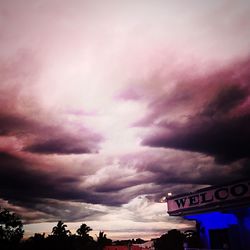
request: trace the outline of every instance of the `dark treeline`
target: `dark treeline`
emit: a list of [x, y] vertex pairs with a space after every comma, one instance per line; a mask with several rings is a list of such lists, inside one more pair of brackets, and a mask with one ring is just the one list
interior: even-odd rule
[[142, 244], [146, 242], [146, 241], [140, 238], [135, 239], [121, 240], [114, 241], [113, 244], [113, 245], [122, 246], [128, 246], [134, 244]]
[[9, 211], [5, 209], [0, 209], [0, 249], [3, 250], [57, 250], [102, 250], [104, 246], [112, 244], [112, 240], [108, 239], [105, 233], [100, 231], [95, 241], [88, 233], [93, 230], [85, 224], [83, 224], [76, 230], [76, 234], [72, 234], [67, 228], [67, 226], [63, 221], [58, 221], [57, 225], [53, 227], [51, 233], [47, 236], [44, 234], [36, 233], [31, 237], [25, 240], [22, 240], [24, 233], [23, 224], [20, 218], [16, 214]]
[[169, 233], [164, 234], [159, 238], [154, 241], [155, 250], [183, 250], [184, 248], [184, 244], [185, 244], [190, 248], [200, 248], [202, 247], [199, 235], [196, 231], [192, 230], [188, 230], [183, 233], [178, 230], [174, 229], [169, 231], [167, 232]]
[[[107, 245], [123, 245], [140, 244], [145, 242], [144, 240], [140, 239], [125, 240], [112, 242], [112, 240], [107, 238], [106, 234], [102, 231], [100, 231], [95, 241], [88, 233], [93, 230], [84, 223], [76, 230], [76, 234], [72, 234], [67, 228], [67, 226], [64, 222], [60, 221], [53, 227], [50, 234], [46, 236], [45, 234], [36, 233], [31, 237], [25, 240], [22, 239], [24, 234], [23, 224], [20, 218], [16, 214], [4, 209], [0, 209], [0, 250], [7, 250], [56, 250], [102, 250]], [[155, 250], [183, 250], [183, 245], [185, 241], [189, 247], [200, 247], [200, 243], [198, 235], [195, 231], [189, 230], [183, 233], [174, 229], [163, 235], [159, 238], [154, 240]]]

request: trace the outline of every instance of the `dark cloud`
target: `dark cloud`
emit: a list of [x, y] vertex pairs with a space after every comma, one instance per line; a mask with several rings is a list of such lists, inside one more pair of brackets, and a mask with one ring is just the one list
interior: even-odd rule
[[64, 190], [63, 186], [64, 182], [60, 182], [60, 177], [51, 175], [41, 171], [33, 169], [31, 163], [19, 157], [6, 153], [1, 152], [0, 157], [0, 178], [1, 196], [6, 199], [11, 200], [15, 202], [23, 202], [32, 203], [32, 201], [43, 198], [63, 197], [63, 196], [67, 197], [71, 191]]
[[144, 141], [144, 145], [149, 145], [155, 147], [161, 147], [172, 148], [197, 152], [201, 152], [206, 154], [215, 156], [216, 161], [222, 163], [231, 162], [243, 158], [250, 157], [249, 147], [250, 149], [250, 115], [240, 117], [236, 117], [224, 120], [211, 120], [207, 121], [197, 120], [194, 119], [183, 126], [170, 126], [173, 131], [172, 133], [163, 133], [149, 138]]
[[30, 119], [22, 115], [16, 113], [12, 113], [0, 112], [0, 134], [1, 136], [6, 135], [23, 135], [23, 134], [28, 132], [29, 131], [33, 133], [34, 133], [34, 130], [36, 130], [41, 127], [40, 126], [37, 122]]
[[[101, 136], [92, 132], [87, 129], [83, 129], [75, 128], [76, 132], [73, 133], [64, 129], [64, 128], [57, 124], [53, 124], [47, 123], [42, 120], [36, 120], [29, 118], [23, 114], [2, 112], [0, 111], [0, 136], [15, 136], [19, 138], [23, 140], [23, 141], [24, 146], [23, 150], [28, 151], [33, 153], [48, 154], [75, 154], [92, 153], [96, 153], [98, 149], [98, 143], [102, 140]], [[28, 139], [25, 142], [24, 138]]]
[[4, 199], [9, 201], [18, 205], [23, 205], [32, 208], [34, 208], [38, 202], [44, 199], [51, 199], [83, 201], [94, 203], [99, 203], [99, 198], [92, 194], [86, 190], [82, 190], [79, 186], [80, 180], [78, 176], [71, 176], [67, 175], [62, 172], [51, 172], [47, 173], [41, 170], [36, 169], [32, 166], [36, 163], [29, 162], [19, 157], [3, 152], [0, 155], [0, 189], [1, 195]]
[[[111, 176], [103, 180], [100, 184], [96, 184], [94, 188], [95, 192], [108, 193], [114, 193], [125, 190], [131, 187], [137, 187], [142, 184], [148, 183], [150, 179], [150, 176], [148, 176], [144, 173], [140, 173], [140, 177], [138, 173], [134, 173], [134, 175], [132, 176], [124, 171], [123, 176], [118, 175], [118, 177], [114, 172], [113, 176]], [[112, 177], [112, 182], [111, 180]]]
[[[229, 163], [241, 159], [250, 157], [250, 122], [249, 103], [250, 91], [249, 87], [250, 77], [249, 71], [250, 65], [249, 60], [244, 63], [237, 66], [231, 67], [214, 74], [200, 79], [196, 79], [194, 83], [190, 83], [190, 87], [193, 89], [197, 86], [199, 89], [199, 95], [191, 90], [191, 96], [188, 102], [191, 103], [191, 99], [198, 106], [191, 114], [188, 110], [189, 115], [184, 119], [181, 117], [184, 121], [178, 121], [178, 116], [174, 121], [170, 121], [166, 118], [168, 109], [163, 110], [163, 105], [159, 110], [159, 104], [155, 110], [155, 115], [150, 117], [154, 119], [151, 123], [157, 119], [161, 121], [156, 123], [155, 132], [144, 139], [143, 144], [153, 147], [161, 147], [198, 152], [214, 156], [217, 162], [222, 163]], [[187, 99], [175, 104], [185, 110]], [[166, 104], [168, 100], [159, 102]], [[199, 81], [202, 87], [198, 86]], [[181, 87], [177, 90], [181, 91]]]
[[35, 161], [26, 160], [19, 156], [17, 156], [4, 152], [0, 152], [0, 189], [1, 197], [5, 200], [17, 207], [21, 207], [27, 210], [33, 211], [31, 217], [25, 216], [26, 220], [32, 221], [38, 221], [39, 219], [47, 221], [52, 221], [56, 218], [63, 218], [66, 220], [76, 221], [85, 216], [90, 217], [95, 214], [99, 215], [98, 210], [96, 213], [91, 210], [83, 212], [82, 217], [81, 216], [80, 212], [76, 213], [77, 210], [81, 212], [81, 203], [110, 205], [111, 206], [119, 206], [126, 203], [132, 198], [136, 197], [138, 193], [143, 194], [145, 190], [145, 187], [134, 188], [132, 187], [123, 187], [118, 190], [116, 184], [112, 190], [110, 185], [110, 190], [98, 188], [87, 188], [81, 187], [82, 185], [81, 173], [77, 174], [67, 174], [63, 171], [52, 171], [46, 172], [39, 166], [37, 169]]
[[[46, 216], [42, 217], [42, 216], [36, 218], [38, 222], [40, 220], [48, 222], [53, 222], [59, 219], [63, 219], [66, 222], [75, 222], [79, 221], [96, 219], [99, 216], [105, 214], [105, 213], [95, 208], [95, 206], [87, 206], [85, 203], [68, 201], [63, 201], [51, 199], [47, 199], [36, 204], [36, 210], [41, 211]], [[33, 218], [32, 223], [34, 223], [34, 219]]]
[[249, 91], [247, 87], [244, 87], [240, 85], [232, 84], [234, 85], [225, 86], [221, 89], [220, 90], [210, 102], [204, 109], [202, 113], [204, 116], [213, 117], [222, 116], [226, 114], [242, 103], [247, 99], [249, 95]]
[[[148, 167], [152, 173], [152, 176], [154, 180], [154, 183], [169, 190], [175, 190], [178, 186], [183, 190], [179, 190], [179, 192], [173, 191], [173, 193], [177, 193], [186, 192], [185, 190], [194, 190], [203, 185], [203, 186], [218, 185], [222, 183], [231, 182], [241, 179], [245, 178], [245, 173], [246, 167], [242, 168], [237, 166], [243, 164], [238, 162], [227, 165], [219, 165], [214, 163], [212, 158], [204, 160], [200, 157], [194, 158], [184, 157], [187, 159], [176, 159], [176, 164], [161, 163], [157, 163], [162, 165], [158, 166], [156, 165]], [[189, 186], [189, 189], [184, 187]]]
[[50, 154], [76, 154], [91, 153], [90, 149], [83, 143], [85, 143], [82, 139], [78, 138], [70, 137], [72, 138], [60, 138], [56, 139], [56, 138], [49, 139], [44, 142], [39, 142], [31, 145], [25, 148], [25, 150], [31, 152], [35, 153]]
[[95, 186], [95, 190], [96, 192], [107, 193], [117, 192], [123, 190], [132, 186], [136, 186], [141, 181], [132, 181], [122, 182], [116, 181], [112, 183], [111, 184], [110, 180], [107, 180], [103, 185], [99, 185]]

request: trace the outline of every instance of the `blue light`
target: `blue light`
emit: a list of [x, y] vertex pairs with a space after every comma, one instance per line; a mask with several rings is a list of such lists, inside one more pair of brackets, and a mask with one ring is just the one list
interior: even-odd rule
[[201, 223], [202, 225], [202, 227], [209, 228], [218, 229], [223, 228], [227, 228], [231, 225], [238, 224], [238, 222], [236, 216], [233, 214], [217, 212], [209, 212], [211, 213], [198, 214], [185, 216], [186, 219], [191, 220], [195, 220]]
[[240, 209], [228, 211], [227, 213], [219, 212], [211, 212], [207, 213], [199, 214], [188, 215], [183, 218], [190, 220], [194, 220], [198, 222], [199, 228], [200, 237], [203, 244], [206, 248], [211, 248], [210, 236], [211, 232], [223, 230], [228, 233], [228, 238], [231, 249], [250, 249], [250, 248], [245, 248], [245, 246], [250, 246], [250, 240], [249, 236], [250, 228], [250, 208], [246, 208], [244, 209]]
[[246, 211], [246, 215], [244, 217], [244, 227], [248, 230], [246, 231], [250, 232], [250, 209], [249, 207]]

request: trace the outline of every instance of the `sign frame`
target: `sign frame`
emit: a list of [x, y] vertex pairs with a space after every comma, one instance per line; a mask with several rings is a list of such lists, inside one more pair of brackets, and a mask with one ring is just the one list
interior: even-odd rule
[[168, 210], [169, 215], [178, 216], [186, 215], [211, 211], [221, 211], [227, 209], [233, 209], [242, 207], [247, 206], [250, 202], [250, 180], [243, 180], [226, 185], [222, 185], [212, 186], [206, 188], [200, 189], [194, 192], [186, 193], [174, 196], [169, 197], [167, 198]]

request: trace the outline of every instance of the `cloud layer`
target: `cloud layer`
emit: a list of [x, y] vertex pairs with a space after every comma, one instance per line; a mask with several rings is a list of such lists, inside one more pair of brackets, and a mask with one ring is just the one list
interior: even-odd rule
[[[152, 112], [150, 116], [152, 124], [156, 124], [156, 129], [155, 134], [145, 139], [143, 143], [151, 146], [171, 148], [199, 152], [214, 156], [217, 162], [225, 163], [249, 157], [249, 120], [249, 110], [250, 106], [249, 97], [249, 83], [250, 79], [249, 70], [249, 59], [237, 62], [220, 71], [213, 74], [206, 75], [201, 78], [196, 79], [192, 79], [183, 83], [179, 83], [173, 92], [167, 97], [160, 97], [157, 102], [151, 105]], [[189, 113], [187, 117], [179, 121], [176, 118], [174, 121], [165, 116], [168, 109], [175, 109], [175, 107], [181, 105], [185, 109], [185, 105], [190, 105], [190, 102], [195, 103], [197, 100], [197, 107], [192, 114], [187, 108], [186, 112]], [[186, 89], [182, 100], [178, 100], [176, 104], [172, 103], [175, 96], [182, 92], [182, 85], [188, 85], [189, 89]], [[197, 91], [193, 92], [193, 88], [199, 88], [199, 92]]]
[[0, 205], [19, 213], [24, 219], [28, 235], [38, 232], [49, 232], [56, 221], [61, 219], [67, 222], [71, 230], [75, 230], [82, 221], [91, 226], [94, 234], [99, 230], [104, 230], [115, 239], [133, 237], [156, 237], [172, 228], [186, 229], [195, 226], [190, 222], [167, 216], [166, 205], [158, 201], [169, 192], [176, 194], [211, 185], [233, 181], [249, 176], [250, 106], [250, 24], [249, 20], [250, 6], [246, 1], [213, 1], [205, 4], [192, 1], [188, 3], [161, 1], [110, 1], [103, 3], [95, 1], [27, 1], [6, 1], [0, 3], [0, 33], [1, 41], [0, 62]]

